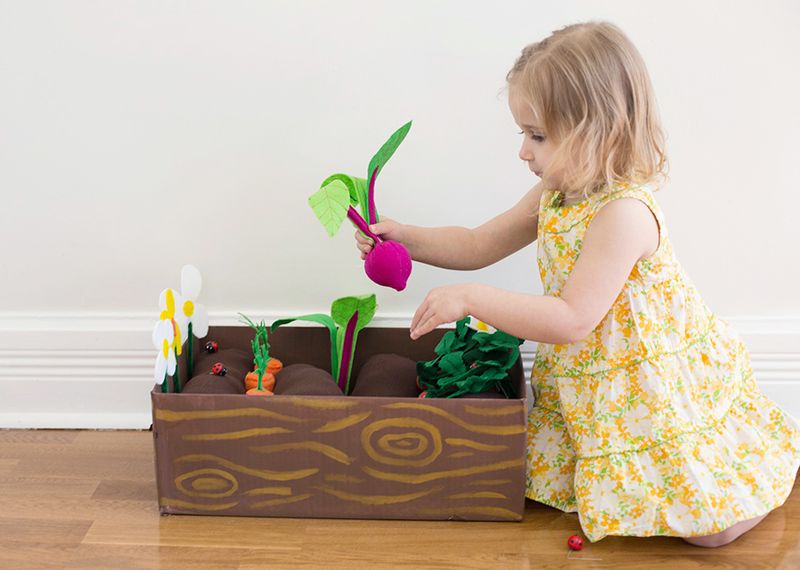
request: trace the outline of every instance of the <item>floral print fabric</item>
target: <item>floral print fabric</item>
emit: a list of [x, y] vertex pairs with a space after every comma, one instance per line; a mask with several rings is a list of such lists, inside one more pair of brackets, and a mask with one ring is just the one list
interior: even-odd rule
[[544, 192], [539, 209], [538, 264], [545, 294], [559, 296], [579, 255], [584, 235], [593, 217], [606, 204], [618, 198], [637, 198], [649, 207], [659, 224], [659, 244], [655, 254], [637, 263], [607, 315], [587, 337], [573, 344], [538, 344], [531, 380], [535, 400], [528, 422], [527, 497], [571, 513], [577, 511], [586, 537], [595, 542], [608, 534], [644, 536], [700, 536], [719, 532], [739, 521], [759, 516], [781, 505], [790, 493], [800, 461], [800, 427], [756, 387], [746, 346], [725, 321], [712, 314], [676, 260], [661, 211], [653, 197], [653, 187], [621, 185], [569, 206], [556, 206], [557, 192]]

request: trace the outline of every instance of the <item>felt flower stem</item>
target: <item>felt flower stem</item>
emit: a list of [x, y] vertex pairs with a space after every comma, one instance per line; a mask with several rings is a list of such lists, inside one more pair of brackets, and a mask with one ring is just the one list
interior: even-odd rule
[[340, 367], [338, 377], [338, 383], [344, 394], [347, 395], [349, 391], [349, 373], [351, 364], [351, 360], [353, 348], [353, 343], [356, 327], [358, 320], [358, 311], [356, 311], [350, 319], [347, 325], [344, 338], [340, 362]]
[[361, 231], [375, 242], [376, 244], [381, 242], [382, 240], [375, 234], [369, 229], [368, 225], [358, 212], [350, 205], [347, 214], [348, 217], [358, 228]]
[[187, 367], [187, 374], [188, 378], [193, 378], [193, 335], [192, 324], [190, 321], [188, 324], [188, 334], [187, 336], [188, 340]]
[[168, 376], [165, 372], [164, 379], [161, 384], [161, 389], [162, 393], [167, 393], [168, 391]]
[[[177, 365], [176, 367], [174, 377], [174, 386], [176, 394], [181, 392], [181, 384], [179, 372]], [[174, 349], [175, 353], [176, 361], [178, 360], [178, 352], [177, 348]]]

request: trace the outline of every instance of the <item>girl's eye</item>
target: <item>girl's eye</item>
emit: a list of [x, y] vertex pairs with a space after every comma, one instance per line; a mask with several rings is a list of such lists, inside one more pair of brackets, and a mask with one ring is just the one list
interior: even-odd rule
[[[536, 141], [539, 142], [543, 142], [545, 139], [544, 135], [537, 134], [533, 133], [530, 133], [530, 135], [531, 139]], [[518, 134], [525, 134], [524, 131], [519, 131]]]

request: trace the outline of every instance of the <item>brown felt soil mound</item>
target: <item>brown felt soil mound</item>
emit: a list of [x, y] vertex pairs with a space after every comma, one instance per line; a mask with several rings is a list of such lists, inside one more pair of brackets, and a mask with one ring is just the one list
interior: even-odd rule
[[187, 393], [228, 394], [244, 394], [244, 386], [241, 372], [230, 371], [224, 376], [217, 376], [207, 372], [196, 375], [184, 386], [182, 392]]
[[204, 352], [196, 354], [194, 360], [194, 374], [209, 373], [216, 362], [221, 362], [226, 368], [239, 370], [250, 371], [253, 367], [253, 361], [252, 354], [240, 349], [221, 349], [216, 353], [209, 354]]
[[351, 391], [351, 396], [400, 397], [418, 397], [421, 392], [417, 385], [417, 379], [416, 360], [394, 354], [376, 354], [368, 359], [362, 367]]
[[293, 364], [283, 368], [276, 377], [274, 395], [318, 395], [341, 396], [342, 392], [337, 385], [331, 374], [319, 368], [306, 364]]

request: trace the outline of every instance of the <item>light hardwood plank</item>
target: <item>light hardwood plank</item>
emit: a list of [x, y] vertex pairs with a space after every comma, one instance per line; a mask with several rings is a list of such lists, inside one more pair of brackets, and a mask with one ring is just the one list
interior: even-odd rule
[[785, 505], [771, 513], [761, 524], [731, 545], [716, 550], [693, 547], [676, 538], [608, 537], [575, 553], [565, 546], [568, 536], [581, 533], [578, 517], [529, 501], [522, 523], [503, 523], [249, 518], [217, 516], [159, 516], [156, 499], [152, 433], [131, 431], [0, 431], [0, 569], [65, 568], [71, 570], [147, 568], [251, 570], [258, 568], [339, 568], [376, 570], [400, 567], [426, 569], [623, 568], [800, 568], [800, 479]]

